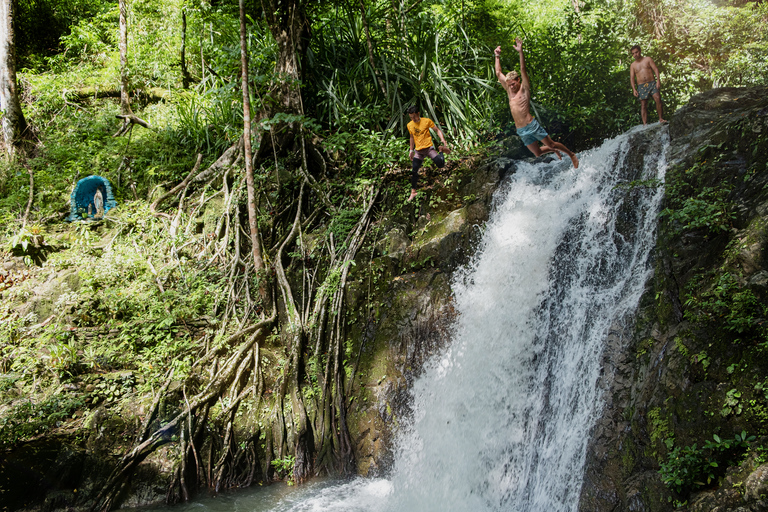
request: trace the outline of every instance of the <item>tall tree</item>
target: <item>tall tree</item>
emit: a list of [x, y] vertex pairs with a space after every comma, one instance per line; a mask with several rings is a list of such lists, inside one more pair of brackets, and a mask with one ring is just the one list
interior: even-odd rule
[[[310, 0], [261, 0], [262, 8], [271, 31], [278, 47], [275, 71], [281, 78], [272, 94], [274, 101], [273, 112], [300, 113], [304, 113], [300, 87], [300, 81], [302, 76], [301, 65], [309, 47], [310, 27], [306, 12], [306, 5]], [[293, 141], [294, 130], [286, 123], [275, 125], [262, 137], [257, 156], [257, 161], [262, 161], [274, 154], [282, 153]]]
[[26, 131], [27, 125], [21, 107], [18, 92], [16, 72], [16, 63], [14, 29], [14, 23], [15, 0], [0, 0], [0, 107], [3, 111], [2, 120], [2, 129], [4, 142], [9, 154], [13, 154], [15, 146]]
[[113, 136], [120, 136], [126, 133], [132, 128], [133, 124], [138, 124], [146, 128], [150, 128], [148, 123], [134, 115], [131, 108], [130, 99], [128, 68], [128, 62], [127, 58], [128, 48], [128, 13], [127, 0], [119, 0], [119, 42], [118, 42], [120, 57], [120, 104], [121, 114], [116, 116], [124, 121], [120, 130]]
[[255, 271], [260, 278], [259, 290], [262, 301], [265, 305], [268, 299], [268, 288], [264, 273], [265, 267], [263, 258], [256, 213], [256, 207], [251, 140], [251, 114], [249, 82], [247, 36], [246, 25], [246, 20], [244, 0], [239, 0], [240, 24], [241, 66], [243, 102], [244, 134], [244, 144], [246, 177], [248, 201], [248, 213], [253, 262]]
[[261, 0], [262, 6], [271, 31], [278, 45], [278, 53], [275, 71], [283, 78], [278, 100], [282, 111], [295, 113], [303, 111], [300, 91], [297, 81], [301, 79], [301, 63], [309, 47], [310, 27], [306, 12], [307, 0]]
[[186, 3], [182, 5], [182, 36], [180, 54], [180, 63], [181, 67], [183, 88], [188, 89], [191, 82], [191, 77], [187, 67], [186, 58], [187, 21], [187, 8]]

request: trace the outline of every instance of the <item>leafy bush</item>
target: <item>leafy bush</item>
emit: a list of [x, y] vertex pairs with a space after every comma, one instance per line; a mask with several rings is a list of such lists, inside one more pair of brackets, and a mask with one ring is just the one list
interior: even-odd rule
[[685, 495], [694, 490], [710, 484], [714, 479], [723, 474], [727, 466], [736, 463], [736, 457], [749, 448], [749, 443], [755, 440], [755, 436], [748, 436], [743, 430], [740, 434], [736, 433], [732, 439], [722, 439], [717, 435], [713, 435], [713, 440], [708, 441], [700, 448], [695, 444], [685, 447], [675, 447], [668, 455], [667, 461], [661, 464], [659, 472], [664, 483], [671, 489], [681, 495]]
[[[17, 0], [16, 5], [16, 14], [14, 21], [16, 36], [16, 50], [19, 68], [42, 68], [46, 58], [59, 52], [60, 48], [59, 42], [61, 37], [66, 35], [72, 25], [76, 25], [82, 20], [88, 19], [102, 9], [105, 2], [98, 0]], [[118, 2], [106, 2], [114, 5]]]
[[29, 401], [25, 401], [12, 407], [10, 411], [0, 417], [0, 447], [7, 449], [12, 447], [19, 442], [26, 440], [61, 425], [63, 421], [72, 416], [75, 411], [84, 406], [83, 398], [71, 398], [57, 395], [49, 398], [38, 404]]
[[347, 237], [356, 224], [363, 212], [361, 208], [354, 208], [350, 209], [342, 209], [333, 217], [329, 226], [329, 232], [333, 234], [334, 238], [334, 242], [337, 248], [341, 248]]
[[749, 335], [754, 336], [764, 343], [768, 342], [768, 332], [763, 325], [763, 320], [768, 314], [768, 306], [756, 296], [754, 292], [739, 281], [733, 273], [726, 271], [715, 275], [711, 284], [708, 288], [704, 287], [706, 277], [700, 276], [691, 280], [686, 287], [685, 305], [686, 309], [684, 315], [687, 320], [695, 322], [715, 323], [737, 336]]
[[280, 459], [274, 459], [271, 463], [279, 475], [284, 476], [288, 476], [292, 475], [295, 463], [295, 456], [290, 455]]
[[704, 228], [713, 233], [727, 231], [736, 217], [731, 204], [727, 201], [728, 189], [711, 187], [706, 187], [694, 197], [684, 198], [678, 207], [672, 207], [664, 209], [661, 214], [679, 225], [681, 229], [687, 229], [691, 230]]

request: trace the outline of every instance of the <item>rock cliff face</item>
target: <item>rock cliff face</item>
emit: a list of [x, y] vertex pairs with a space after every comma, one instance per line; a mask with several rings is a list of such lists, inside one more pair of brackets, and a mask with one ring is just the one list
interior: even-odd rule
[[766, 157], [768, 134], [768, 88], [750, 89], [716, 89], [695, 97], [672, 117], [669, 127], [671, 143], [666, 181], [666, 210], [662, 213], [654, 282], [649, 282], [634, 327], [618, 327], [607, 343], [604, 378], [606, 406], [590, 442], [580, 509], [587, 511], [658, 511], [685, 508], [692, 511], [767, 511], [765, 437], [768, 432], [768, 397], [765, 392], [767, 335], [764, 325], [768, 310], [767, 263], [768, 168]]
[[390, 442], [402, 419], [410, 413], [410, 387], [425, 361], [447, 343], [450, 325], [454, 315], [450, 285], [450, 274], [471, 255], [481, 226], [487, 220], [493, 194], [503, 176], [514, 166], [510, 159], [487, 161], [465, 178], [456, 191], [460, 196], [477, 199], [464, 207], [453, 210], [437, 209], [419, 217], [413, 232], [408, 236], [406, 222], [395, 216], [384, 218], [385, 234], [370, 262], [361, 262], [347, 289], [348, 311], [364, 311], [360, 289], [369, 286], [369, 282], [374, 275], [375, 298], [374, 313], [369, 319], [356, 317], [349, 336], [357, 358], [356, 373], [350, 395], [349, 425], [359, 474], [369, 476], [378, 475], [387, 469], [391, 461]]

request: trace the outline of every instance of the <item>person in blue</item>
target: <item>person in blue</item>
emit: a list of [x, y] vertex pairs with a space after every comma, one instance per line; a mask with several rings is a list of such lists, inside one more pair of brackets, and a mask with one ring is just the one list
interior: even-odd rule
[[[514, 49], [519, 52], [520, 68], [520, 75], [515, 71], [511, 71], [505, 75], [502, 71], [500, 63], [501, 45], [494, 50], [495, 62], [495, 71], [498, 79], [508, 95], [510, 109], [516, 126], [518, 135], [529, 150], [537, 157], [545, 153], [553, 152], [561, 159], [560, 152], [567, 153], [576, 169], [579, 165], [579, 161], [574, 153], [561, 143], [553, 141], [547, 133], [530, 113], [531, 85], [526, 71], [521, 39], [517, 37]], [[539, 142], [543, 143], [540, 147]]]

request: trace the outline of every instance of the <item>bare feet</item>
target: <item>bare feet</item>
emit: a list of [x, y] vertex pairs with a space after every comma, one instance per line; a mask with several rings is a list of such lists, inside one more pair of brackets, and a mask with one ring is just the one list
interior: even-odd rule
[[579, 165], [579, 161], [575, 154], [571, 154], [570, 157], [574, 166], [574, 168], [578, 169]]
[[412, 188], [411, 193], [407, 200], [408, 201], [410, 202], [417, 194], [417, 190], [413, 189]]
[[665, 120], [660, 118], [659, 121], [660, 124], [666, 124], [669, 122]]

